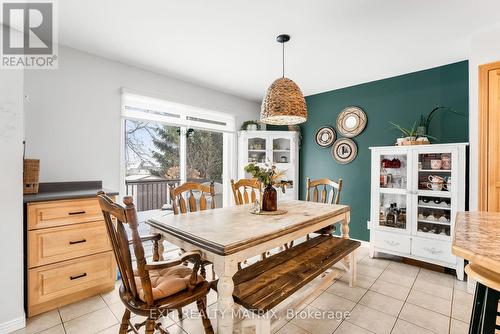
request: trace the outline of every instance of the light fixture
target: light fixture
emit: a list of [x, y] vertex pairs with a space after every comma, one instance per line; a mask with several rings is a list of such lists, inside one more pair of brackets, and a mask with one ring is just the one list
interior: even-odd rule
[[302, 123], [307, 120], [307, 109], [304, 97], [298, 85], [293, 81], [284, 77], [284, 44], [290, 40], [290, 36], [285, 34], [277, 36], [277, 41], [282, 44], [282, 77], [274, 81], [268, 89], [266, 94], [262, 102], [260, 120], [262, 123], [276, 125], [292, 125]]

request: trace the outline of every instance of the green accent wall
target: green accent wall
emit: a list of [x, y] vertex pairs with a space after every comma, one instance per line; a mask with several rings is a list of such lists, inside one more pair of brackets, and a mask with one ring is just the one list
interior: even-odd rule
[[[370, 183], [371, 159], [369, 147], [393, 145], [400, 133], [391, 127], [389, 121], [408, 127], [418, 120], [421, 114], [428, 114], [435, 106], [448, 105], [466, 116], [462, 117], [448, 112], [440, 112], [431, 123], [429, 134], [438, 138], [432, 142], [448, 143], [468, 141], [468, 61], [456, 63], [345, 88], [322, 93], [305, 97], [308, 108], [308, 121], [301, 126], [303, 138], [300, 153], [300, 198], [305, 199], [305, 177], [318, 178], [326, 177], [334, 179], [343, 178], [344, 186], [341, 196], [341, 203], [351, 205], [350, 237], [368, 241], [370, 232], [367, 228], [370, 212]], [[331, 148], [320, 148], [315, 142], [316, 131], [323, 125], [329, 125], [336, 128], [336, 118], [343, 108], [353, 105], [359, 106], [366, 112], [368, 121], [365, 130], [353, 139], [358, 147], [358, 156], [352, 163], [345, 165], [338, 164], [332, 159]]]

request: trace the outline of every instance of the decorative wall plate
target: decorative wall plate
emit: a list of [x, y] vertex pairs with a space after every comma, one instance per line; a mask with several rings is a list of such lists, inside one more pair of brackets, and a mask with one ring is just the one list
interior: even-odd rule
[[357, 147], [356, 143], [352, 140], [348, 138], [341, 138], [335, 142], [332, 148], [332, 156], [338, 163], [343, 164], [347, 164], [351, 162], [356, 158], [357, 154]]
[[337, 130], [344, 136], [348, 138], [354, 137], [361, 133], [364, 129], [366, 125], [367, 121], [367, 117], [365, 113], [361, 108], [354, 106], [350, 106], [343, 109], [337, 118]]
[[336, 139], [336, 132], [334, 128], [330, 126], [322, 126], [317, 132], [315, 136], [316, 143], [320, 146], [323, 147], [328, 147], [332, 145]]

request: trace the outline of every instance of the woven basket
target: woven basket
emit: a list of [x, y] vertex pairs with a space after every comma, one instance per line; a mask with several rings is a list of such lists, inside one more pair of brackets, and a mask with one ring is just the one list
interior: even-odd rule
[[39, 185], [39, 171], [40, 161], [37, 159], [24, 159], [24, 168], [23, 179], [24, 187], [23, 194], [34, 194], [38, 193]]

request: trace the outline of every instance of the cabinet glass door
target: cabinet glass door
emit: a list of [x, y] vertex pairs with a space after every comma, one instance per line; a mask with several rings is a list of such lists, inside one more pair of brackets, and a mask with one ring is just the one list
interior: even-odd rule
[[249, 163], [266, 163], [266, 149], [267, 151], [266, 143], [266, 139], [264, 138], [254, 137], [252, 138], [248, 138], [248, 146], [247, 150], [248, 154], [247, 161]]
[[415, 179], [417, 183], [415, 186], [418, 190], [416, 220], [416, 234], [421, 236], [447, 240], [451, 237], [456, 202], [456, 198], [455, 194], [452, 190], [452, 175], [456, 175], [455, 171], [458, 163], [456, 151], [452, 150], [444, 151], [437, 151], [433, 150], [428, 152], [418, 152], [418, 162], [417, 175]]
[[408, 190], [408, 180], [410, 161], [411, 158], [406, 153], [402, 154], [379, 154], [379, 191], [378, 204], [379, 210], [378, 221], [378, 225], [380, 229], [407, 231], [410, 225], [408, 213], [410, 198]]
[[289, 198], [293, 198], [293, 176], [295, 172], [292, 163], [294, 158], [291, 153], [291, 148], [292, 144], [291, 142], [291, 138], [274, 137], [271, 141], [271, 145], [272, 145], [270, 157], [272, 158], [272, 164], [275, 165], [278, 171], [279, 172], [284, 174], [281, 180], [284, 184], [285, 192], [278, 188], [278, 197], [284, 199]]

